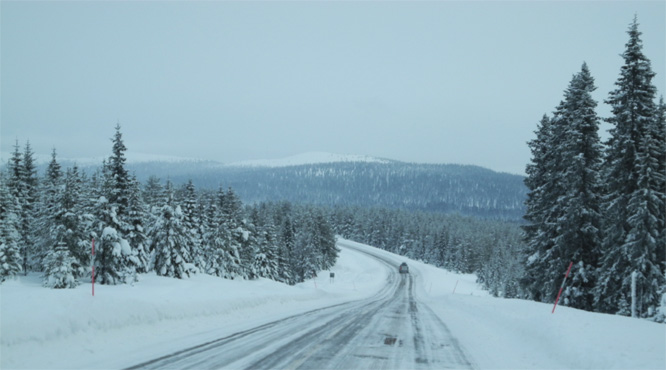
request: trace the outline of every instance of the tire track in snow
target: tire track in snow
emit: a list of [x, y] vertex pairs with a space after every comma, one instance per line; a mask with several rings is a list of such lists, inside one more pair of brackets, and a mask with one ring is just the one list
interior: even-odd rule
[[346, 246], [375, 258], [390, 270], [386, 285], [373, 297], [359, 301], [349, 302], [315, 310], [276, 321], [245, 331], [169, 354], [131, 367], [126, 370], [171, 368], [188, 369], [246, 368], [251, 369], [346, 369], [350, 368], [411, 369], [473, 368], [463, 352], [442, 321], [425, 305], [415, 298], [414, 277], [410, 274], [398, 274], [395, 262], [377, 255]]

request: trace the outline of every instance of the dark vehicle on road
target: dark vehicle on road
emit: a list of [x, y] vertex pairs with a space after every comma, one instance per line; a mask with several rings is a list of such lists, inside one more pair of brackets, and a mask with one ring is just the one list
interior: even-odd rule
[[399, 267], [399, 273], [409, 273], [409, 269], [408, 266], [404, 261]]

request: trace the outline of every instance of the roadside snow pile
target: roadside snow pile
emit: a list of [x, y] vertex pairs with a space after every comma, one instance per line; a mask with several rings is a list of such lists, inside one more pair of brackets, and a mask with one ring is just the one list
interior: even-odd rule
[[43, 289], [41, 276], [31, 275], [3, 283], [0, 288], [0, 368], [110, 368], [127, 366], [164, 353], [172, 346], [178, 350], [188, 341], [193, 345], [312, 309], [371, 296], [383, 286], [388, 272], [385, 266], [358, 252], [343, 249], [337, 265], [330, 271], [336, 274], [332, 283], [328, 274], [295, 286], [289, 286], [265, 279], [250, 281], [232, 281], [206, 275], [199, 275], [183, 280], [161, 277], [152, 274], [142, 275], [135, 285], [95, 286], [95, 297], [91, 295], [91, 284], [84, 284], [74, 289]]
[[481, 369], [666, 369], [666, 325], [621, 316], [593, 313], [562, 306], [558, 306], [555, 313], [551, 313], [553, 305], [524, 300], [493, 298], [476, 284], [476, 276], [457, 274], [357, 243], [345, 242], [374, 254], [386, 255], [398, 263], [405, 261], [409, 264], [411, 274], [417, 281], [418, 297], [433, 309], [458, 340], [476, 366]]

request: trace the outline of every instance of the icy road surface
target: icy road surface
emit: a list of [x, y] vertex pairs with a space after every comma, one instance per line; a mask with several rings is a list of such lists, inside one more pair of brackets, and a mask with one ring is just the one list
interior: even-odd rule
[[[428, 306], [418, 300], [415, 294], [416, 279], [410, 274], [399, 274], [397, 268], [399, 263], [382, 256], [358, 250], [380, 260], [388, 271], [386, 284], [375, 296], [363, 300], [345, 303], [311, 311], [276, 321], [137, 364], [127, 369], [161, 369], [165, 368], [196, 369], [232, 368], [237, 369], [343, 369], [356, 368], [391, 369], [421, 369], [472, 368], [471, 363], [445, 325]], [[344, 246], [355, 249], [350, 244]]]

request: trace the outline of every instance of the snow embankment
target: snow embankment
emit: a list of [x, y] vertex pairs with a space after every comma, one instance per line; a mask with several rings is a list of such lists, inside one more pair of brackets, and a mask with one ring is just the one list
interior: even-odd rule
[[337, 265], [330, 270], [336, 274], [332, 282], [328, 274], [295, 286], [290, 286], [265, 279], [250, 281], [232, 281], [205, 275], [198, 275], [182, 280], [157, 276], [153, 274], [141, 275], [139, 282], [133, 285], [104, 286], [96, 285], [94, 298], [89, 281], [74, 289], [55, 290], [43, 288], [39, 275], [30, 275], [0, 284], [0, 368], [112, 368], [125, 367], [167, 353], [313, 309], [370, 296], [377, 292], [383, 285], [388, 272], [385, 266], [365, 255], [345, 249], [341, 252]]
[[356, 248], [400, 262], [406, 261], [410, 267], [410, 272], [417, 282], [418, 297], [435, 312], [458, 340], [476, 366], [481, 369], [666, 369], [666, 325], [621, 316], [593, 313], [561, 306], [552, 314], [553, 305], [524, 300], [495, 298], [490, 296], [476, 284], [476, 275], [457, 274], [357, 243], [345, 242]]

